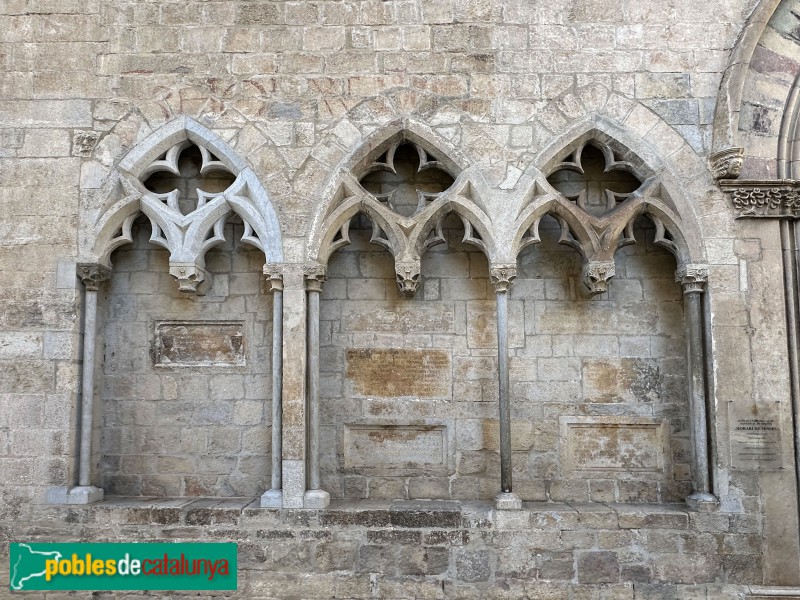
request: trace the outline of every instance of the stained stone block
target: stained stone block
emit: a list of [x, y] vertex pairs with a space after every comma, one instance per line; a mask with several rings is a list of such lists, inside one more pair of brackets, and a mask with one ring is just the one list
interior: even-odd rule
[[584, 552], [579, 554], [577, 559], [578, 581], [582, 583], [614, 583], [620, 580], [620, 567], [617, 554], [613, 552], [601, 551], [595, 552]]

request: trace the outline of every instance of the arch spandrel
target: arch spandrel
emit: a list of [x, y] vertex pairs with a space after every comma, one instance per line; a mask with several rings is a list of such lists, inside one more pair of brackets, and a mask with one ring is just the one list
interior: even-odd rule
[[[241, 157], [217, 135], [193, 119], [183, 116], [170, 122], [137, 144], [116, 166], [104, 190], [105, 196], [104, 204], [84, 240], [84, 262], [97, 262], [109, 267], [111, 254], [115, 249], [132, 241], [131, 228], [134, 218], [143, 213], [150, 219], [152, 227], [151, 241], [170, 251], [170, 271], [178, 280], [182, 291], [197, 292], [197, 286], [205, 280], [205, 253], [213, 246], [224, 241], [222, 230], [226, 219], [234, 212], [242, 218], [245, 228], [242, 241], [261, 249], [268, 263], [282, 263], [283, 255], [280, 228], [275, 210], [257, 176]], [[178, 162], [181, 152], [192, 144], [198, 147], [202, 157], [201, 174], [217, 169], [228, 172], [235, 180], [221, 193], [203, 194], [194, 210], [185, 215], [174, 206], [175, 194], [158, 194], [149, 190], [144, 183], [150, 175], [161, 170], [179, 176]]]

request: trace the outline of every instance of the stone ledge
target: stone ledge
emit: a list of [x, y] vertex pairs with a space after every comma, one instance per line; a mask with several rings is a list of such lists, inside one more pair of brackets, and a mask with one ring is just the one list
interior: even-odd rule
[[[49, 506], [54, 515], [67, 512], [72, 520], [88, 523], [178, 525], [194, 526], [211, 525], [246, 525], [278, 527], [290, 525], [309, 527], [351, 526], [432, 529], [493, 529], [510, 530], [546, 529], [571, 530], [600, 529], [662, 529], [679, 530], [694, 529], [695, 521], [690, 510], [683, 504], [552, 503], [544, 502], [524, 502], [521, 511], [497, 511], [491, 502], [472, 502], [425, 500], [333, 500], [325, 510], [260, 508], [258, 498], [189, 498], [109, 497], [104, 501], [84, 506]], [[726, 526], [720, 520], [725, 515], [718, 515], [719, 525]]]

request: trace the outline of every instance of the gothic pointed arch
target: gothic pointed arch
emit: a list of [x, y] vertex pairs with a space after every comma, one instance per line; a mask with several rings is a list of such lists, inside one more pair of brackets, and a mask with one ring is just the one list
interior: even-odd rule
[[[137, 144], [117, 165], [105, 185], [103, 204], [87, 227], [88, 233], [82, 241], [82, 262], [94, 262], [110, 267], [112, 251], [132, 241], [131, 230], [135, 219], [142, 213], [150, 220], [152, 230], [151, 241], [170, 251], [170, 273], [178, 280], [181, 291], [197, 293], [197, 287], [206, 279], [205, 254], [211, 247], [224, 242], [223, 226], [232, 213], [238, 215], [244, 223], [242, 241], [256, 247], [263, 252], [268, 263], [283, 262], [281, 234], [276, 212], [262, 184], [247, 163], [220, 137], [193, 119], [183, 116], [168, 123]], [[171, 180], [181, 178], [182, 155], [190, 150], [198, 154], [199, 178], [216, 178], [208, 189], [194, 188], [195, 197], [187, 200]], [[164, 175], [169, 181], [162, 190], [152, 184], [154, 175]]]
[[349, 242], [349, 229], [353, 218], [360, 214], [366, 215], [372, 223], [372, 242], [385, 248], [393, 255], [398, 286], [403, 296], [414, 296], [419, 281], [422, 255], [431, 247], [443, 242], [442, 224], [447, 215], [456, 213], [464, 226], [464, 242], [477, 246], [491, 257], [494, 253], [494, 243], [489, 215], [472, 184], [475, 175], [458, 154], [445, 152], [432, 142], [435, 137], [431, 130], [405, 120], [374, 134], [342, 164], [335, 180], [335, 192], [324, 208], [309, 242], [309, 253], [313, 260], [326, 265], [332, 253]]
[[690, 215], [685, 219], [673, 194], [670, 179], [661, 163], [651, 164], [609, 132], [610, 127], [600, 127], [596, 121], [565, 142], [561, 139], [539, 155], [540, 168], [515, 219], [510, 246], [515, 256], [525, 247], [539, 242], [538, 226], [545, 215], [553, 216], [562, 228], [559, 242], [575, 249], [582, 258], [584, 283], [592, 295], [606, 292], [608, 280], [615, 274], [614, 255], [619, 248], [635, 242], [633, 235], [634, 221], [643, 214], [655, 225], [655, 243], [673, 253], [679, 267], [702, 260], [702, 246], [695, 241], [700, 239]]

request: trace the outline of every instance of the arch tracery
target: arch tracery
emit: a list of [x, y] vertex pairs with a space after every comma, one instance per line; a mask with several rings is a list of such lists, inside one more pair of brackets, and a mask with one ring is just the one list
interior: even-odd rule
[[[283, 258], [280, 231], [275, 211], [263, 187], [250, 167], [218, 136], [192, 119], [183, 116], [166, 125], [141, 142], [123, 158], [112, 175], [103, 209], [91, 225], [91, 234], [81, 262], [96, 262], [110, 268], [112, 251], [132, 241], [132, 224], [139, 214], [147, 215], [152, 227], [151, 241], [170, 251], [169, 271], [178, 281], [180, 291], [200, 294], [207, 285], [208, 274], [205, 268], [205, 255], [208, 250], [224, 241], [223, 227], [232, 213], [240, 216], [244, 224], [243, 242], [253, 245], [265, 253], [267, 263], [281, 262]], [[197, 187], [194, 207], [187, 210], [178, 188], [160, 193], [148, 188], [146, 183], [154, 174], [165, 173], [181, 177], [180, 162], [184, 152], [196, 146], [200, 156], [199, 175], [206, 176], [219, 171], [234, 180], [222, 191], [210, 192]]]

